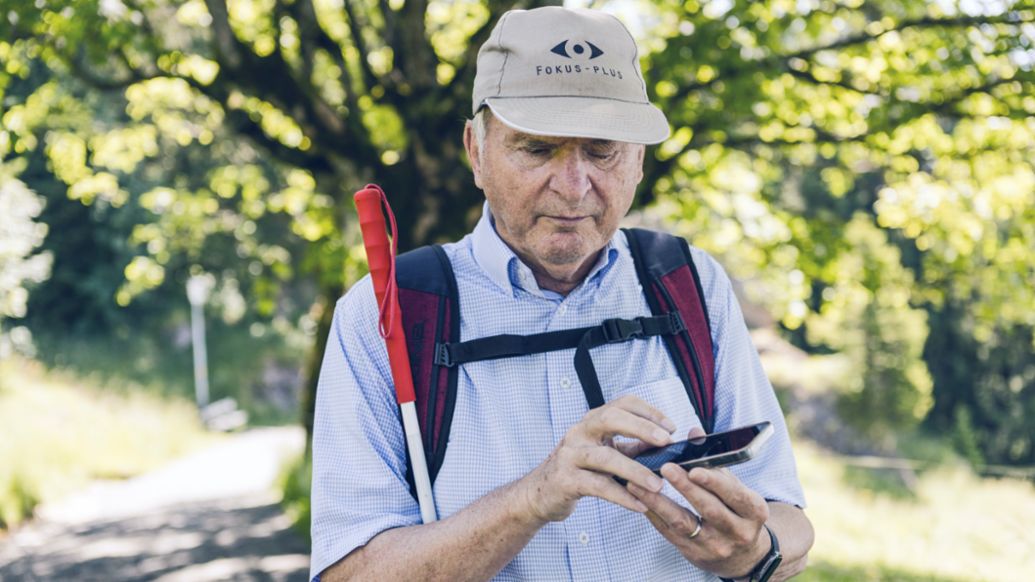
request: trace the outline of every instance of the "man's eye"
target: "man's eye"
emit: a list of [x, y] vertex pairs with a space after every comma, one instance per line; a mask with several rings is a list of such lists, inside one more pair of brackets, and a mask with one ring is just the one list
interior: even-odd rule
[[525, 152], [533, 156], [540, 157], [544, 157], [549, 155], [552, 153], [552, 149], [547, 146], [526, 146], [524, 149]]
[[591, 150], [587, 152], [590, 157], [596, 160], [603, 161], [609, 160], [613, 158], [616, 154], [616, 150]]

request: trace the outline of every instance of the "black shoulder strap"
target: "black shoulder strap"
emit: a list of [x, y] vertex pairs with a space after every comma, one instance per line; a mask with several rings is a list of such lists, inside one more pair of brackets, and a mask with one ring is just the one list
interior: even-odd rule
[[[459, 364], [476, 361], [576, 347], [576, 368], [591, 407], [600, 406], [604, 400], [587, 350], [606, 343], [662, 335], [690, 399], [707, 433], [713, 430], [714, 361], [708, 316], [698, 275], [685, 240], [662, 233], [639, 229], [625, 229], [638, 275], [654, 317], [631, 320], [611, 319], [597, 326], [526, 336], [494, 336], [461, 343], [459, 300], [455, 278], [450, 261], [440, 245], [427, 246], [400, 255], [396, 261], [400, 304], [417, 400], [416, 404], [431, 481], [435, 480], [444, 458], [456, 401]], [[412, 471], [407, 475], [413, 490]]]
[[627, 236], [639, 279], [652, 313], [657, 316], [678, 312], [685, 325], [681, 333], [665, 336], [664, 340], [680, 377], [706, 432], [712, 432], [714, 425], [714, 357], [709, 320], [700, 280], [687, 243], [684, 239], [664, 233], [642, 229], [622, 229]]
[[396, 276], [399, 289], [399, 298], [416, 396], [416, 405], [430, 478], [433, 482], [443, 461], [455, 406], [458, 378], [458, 368], [443, 366], [436, 362], [435, 353], [438, 344], [460, 341], [459, 299], [454, 273], [447, 255], [440, 245], [432, 245], [419, 248], [398, 256], [396, 260]]

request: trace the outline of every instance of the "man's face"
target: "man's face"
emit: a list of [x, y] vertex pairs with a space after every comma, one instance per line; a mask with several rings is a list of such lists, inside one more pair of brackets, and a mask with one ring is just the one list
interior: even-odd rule
[[630, 208], [636, 188], [642, 177], [643, 145], [603, 140], [536, 136], [516, 131], [488, 115], [484, 149], [479, 152], [469, 124], [464, 142], [474, 171], [475, 182], [484, 192], [495, 219], [497, 232], [519, 256], [535, 270], [542, 269], [555, 278], [567, 279], [569, 275], [584, 276], [597, 252], [605, 246]]

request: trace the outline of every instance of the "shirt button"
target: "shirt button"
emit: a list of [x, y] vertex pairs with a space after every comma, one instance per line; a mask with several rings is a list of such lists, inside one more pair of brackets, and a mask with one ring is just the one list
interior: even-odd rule
[[566, 311], [566, 305], [563, 304], [558, 307], [557, 312], [558, 315], [563, 315]]
[[588, 533], [584, 532], [580, 532], [578, 537], [579, 541], [582, 545], [587, 545], [589, 542], [589, 537]]
[[566, 377], [561, 379], [560, 383], [561, 387], [566, 389], [571, 387], [571, 380]]

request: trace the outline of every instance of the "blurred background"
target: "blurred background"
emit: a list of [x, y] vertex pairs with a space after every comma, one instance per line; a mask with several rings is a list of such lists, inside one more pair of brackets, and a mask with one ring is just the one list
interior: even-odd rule
[[[478, 219], [481, 204], [461, 148], [477, 49], [503, 11], [539, 2], [365, 0], [0, 0], [0, 540], [31, 524], [35, 510], [100, 480], [127, 480], [231, 437], [215, 430], [311, 424], [316, 377], [335, 299], [366, 271], [350, 194], [369, 181], [385, 186], [400, 223], [400, 249], [460, 238]], [[631, 223], [668, 229], [714, 254], [734, 278], [755, 340], [790, 420], [817, 540], [804, 580], [1022, 580], [1035, 564], [1035, 138], [1035, 3], [1029, 0], [613, 0], [592, 4], [620, 16], [638, 39], [647, 90], [674, 126], [671, 139], [649, 151]], [[280, 468], [281, 506], [300, 533], [308, 530], [308, 462], [300, 447]], [[186, 286], [197, 286], [194, 322]], [[194, 371], [199, 355], [207, 356], [207, 370]]]

